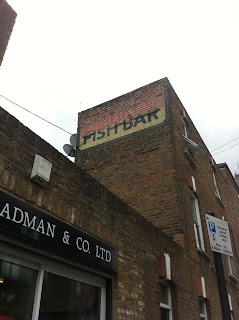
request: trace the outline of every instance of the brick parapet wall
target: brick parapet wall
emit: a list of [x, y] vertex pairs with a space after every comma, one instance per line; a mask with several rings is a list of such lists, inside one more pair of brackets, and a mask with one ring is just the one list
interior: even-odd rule
[[10, 38], [15, 22], [16, 17], [16, 13], [11, 7], [5, 0], [0, 0], [0, 65], [1, 65], [5, 52], [7, 48], [8, 42]]

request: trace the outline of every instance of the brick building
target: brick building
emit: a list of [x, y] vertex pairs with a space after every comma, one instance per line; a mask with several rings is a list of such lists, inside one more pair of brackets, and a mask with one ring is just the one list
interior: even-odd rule
[[10, 38], [15, 22], [16, 17], [16, 13], [11, 7], [5, 0], [0, 0], [0, 64], [1, 66], [2, 62], [5, 52], [7, 48], [8, 42]]
[[[5, 111], [0, 109], [0, 258], [0, 315], [2, 319], [91, 319], [158, 319], [160, 312], [160, 289], [167, 294], [170, 287], [171, 297], [174, 302], [172, 306], [170, 300], [165, 301], [164, 313], [174, 311], [174, 319], [194, 319], [198, 312], [198, 288], [202, 291], [201, 276], [199, 272], [192, 275], [190, 257], [184, 255], [184, 250], [170, 238], [79, 167], [74, 164]], [[185, 299], [190, 302], [182, 305], [180, 299]], [[185, 282], [185, 272], [190, 276]], [[45, 179], [51, 170], [49, 179]]]
[[[130, 129], [139, 125], [155, 122], [153, 126], [116, 140], [83, 151], [84, 161], [89, 163], [88, 171], [107, 170], [107, 165], [97, 153], [118, 143], [113, 149], [117, 153], [114, 162], [109, 156], [104, 158], [115, 172], [108, 172], [108, 176], [115, 179], [112, 184], [115, 188], [105, 187], [82, 168], [74, 164], [5, 111], [0, 108], [0, 255], [1, 275], [0, 316], [4, 319], [120, 319], [190, 319], [214, 319], [222, 319], [215, 267], [206, 232], [204, 212], [214, 211], [219, 218], [223, 214], [230, 226], [234, 256], [230, 258], [223, 256], [226, 281], [233, 317], [238, 318], [238, 300], [237, 221], [232, 213], [237, 210], [238, 188], [226, 165], [222, 164], [218, 167], [205, 157], [209, 154], [190, 120], [186, 115], [179, 102], [166, 79], [143, 88], [165, 84], [163, 93], [166, 99], [164, 115], [160, 118], [157, 114], [164, 108], [164, 104], [145, 110], [146, 115], [138, 115], [138, 119], [128, 120], [122, 125]], [[132, 197], [127, 193], [136, 192], [143, 209], [147, 208], [140, 196], [140, 186], [147, 186], [142, 194], [148, 206], [155, 206], [153, 197], [157, 190], [156, 180], [164, 197], [160, 198], [158, 210], [163, 209], [164, 224], [160, 224], [160, 211], [151, 216], [127, 204]], [[187, 124], [187, 134], [200, 146], [199, 156], [190, 150], [192, 159], [179, 150], [190, 147], [180, 142], [181, 135], [177, 130], [181, 125], [181, 117]], [[124, 193], [129, 197], [124, 201], [112, 193], [125, 187], [130, 189]], [[161, 157], [163, 173], [158, 178], [156, 169], [161, 169], [157, 154], [163, 147], [166, 154]], [[95, 166], [85, 156], [93, 150], [100, 161]], [[120, 180], [126, 175], [133, 178], [138, 190], [134, 191], [130, 184]], [[115, 164], [122, 162], [122, 170], [126, 170], [126, 162], [133, 167], [121, 177], [121, 166], [116, 170]], [[133, 169], [135, 155], [141, 168], [139, 179]], [[173, 193], [171, 200], [184, 211], [173, 210], [167, 199]], [[175, 150], [179, 153], [184, 164], [176, 162]], [[82, 161], [82, 151], [78, 151], [77, 162]], [[153, 170], [148, 169], [150, 159], [154, 166]], [[154, 190], [147, 198], [143, 193]], [[212, 178], [204, 179], [203, 171]], [[144, 149], [140, 150], [140, 141], [144, 142]], [[170, 108], [173, 96], [175, 109]], [[167, 222], [176, 227], [167, 229]], [[104, 128], [100, 127], [98, 134], [102, 135]], [[161, 137], [172, 143], [162, 143]], [[123, 146], [129, 149], [123, 156]], [[191, 208], [196, 208], [194, 220]], [[114, 128], [108, 132], [120, 132]], [[178, 221], [172, 216], [178, 214]], [[177, 111], [180, 117], [177, 123]], [[160, 141], [153, 141], [157, 136]], [[172, 139], [171, 134], [178, 138]]]
[[[187, 217], [188, 232], [180, 231], [180, 237], [176, 237], [176, 231], [168, 235], [114, 194], [84, 170], [74, 164], [4, 110], [0, 109], [0, 266], [0, 284], [1, 288], [0, 303], [0, 316], [4, 319], [116, 319], [187, 319], [191, 320], [199, 318], [199, 305], [201, 309], [201, 319], [222, 319], [213, 258], [204, 229], [203, 230], [205, 251], [196, 247], [193, 226], [192, 214]], [[228, 289], [235, 319], [238, 313], [237, 294], [237, 260], [235, 255], [231, 260], [223, 259]], [[225, 163], [215, 174], [219, 174], [218, 187], [221, 199], [237, 192], [237, 187]], [[196, 190], [191, 196], [198, 195], [199, 200], [203, 196], [195, 177], [194, 183], [187, 183], [188, 191]], [[176, 175], [170, 168], [165, 176], [170, 178]], [[232, 211], [235, 204], [224, 202], [223, 214], [226, 207], [230, 205]], [[233, 236], [233, 251], [238, 240]], [[229, 225], [233, 228], [237, 226], [235, 221]], [[223, 194], [223, 182], [227, 187]], [[218, 204], [222, 206], [222, 199]]]
[[[239, 239], [238, 218], [239, 202], [238, 198], [239, 188], [226, 164], [216, 165], [212, 157], [187, 113], [168, 80], [165, 78], [88, 110], [79, 113], [78, 143], [79, 149], [76, 154], [76, 164], [95, 178], [120, 198], [175, 241], [180, 246], [190, 262], [192, 280], [188, 287], [195, 294], [194, 309], [196, 309], [196, 278], [202, 278], [207, 288], [204, 293], [204, 299], [199, 299], [203, 318], [207, 311], [207, 319], [221, 319], [220, 303], [218, 295], [213, 254], [210, 248], [205, 217], [206, 213], [213, 213], [218, 218], [228, 221], [232, 241], [233, 257], [222, 256], [231, 311], [235, 318], [239, 318], [238, 301]], [[182, 308], [180, 301], [186, 301], [182, 295], [176, 298], [178, 309]], [[183, 285], [178, 277], [177, 288]], [[193, 310], [188, 305], [185, 310]], [[194, 313], [193, 320], [198, 317]]]
[[[216, 320], [227, 319], [222, 314], [214, 258], [210, 247], [206, 229], [205, 213], [213, 212], [218, 217], [228, 221], [232, 243], [233, 256], [222, 256], [228, 299], [228, 312], [237, 320], [239, 316], [238, 295], [238, 197], [239, 189], [226, 164], [216, 165], [181, 103], [166, 78], [82, 113], [79, 118], [78, 146], [75, 165], [46, 142], [0, 107], [0, 320], [40, 319], [44, 320], [63, 319], [100, 320], [153, 319], [187, 320], [202, 319]], [[2, 59], [17, 14], [4, 1], [0, 1], [1, 27], [0, 25]]]

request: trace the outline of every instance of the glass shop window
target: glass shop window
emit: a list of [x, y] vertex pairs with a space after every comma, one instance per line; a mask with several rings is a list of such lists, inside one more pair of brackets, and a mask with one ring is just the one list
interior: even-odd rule
[[6, 255], [3, 260], [0, 253], [0, 319], [9, 320], [29, 320], [33, 319], [46, 320], [105, 320], [106, 300], [106, 286], [105, 279], [80, 271], [76, 273], [72, 272], [67, 269], [59, 269], [57, 263], [55, 267], [44, 265], [27, 263], [22, 261], [16, 263], [14, 258], [10, 258], [6, 260]]
[[20, 319], [18, 320], [27, 319], [31, 319], [32, 309], [37, 276], [37, 271], [5, 261], [0, 260], [0, 320], [2, 316], [6, 320]]

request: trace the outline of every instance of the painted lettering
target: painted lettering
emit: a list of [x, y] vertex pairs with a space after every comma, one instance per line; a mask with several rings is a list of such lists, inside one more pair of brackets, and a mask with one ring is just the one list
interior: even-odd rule
[[47, 221], [43, 219], [38, 220], [37, 216], [30, 217], [28, 212], [24, 211], [18, 207], [14, 207], [10, 209], [9, 203], [6, 203], [4, 207], [0, 213], [0, 217], [2, 217], [12, 221], [13, 222], [18, 224], [22, 224], [25, 227], [36, 231], [40, 233], [45, 234], [50, 237], [54, 239], [56, 225], [52, 224]]
[[9, 220], [11, 220], [9, 212], [9, 203], [6, 203], [6, 204], [0, 214], [1, 217], [4, 217], [4, 212], [6, 215], [6, 217], [5, 218]]
[[105, 132], [100, 130], [98, 130], [97, 133], [97, 140], [99, 140], [105, 137]]
[[132, 119], [131, 117], [130, 119], [123, 121], [123, 130], [125, 131], [131, 128], [132, 128], [133, 124]]
[[105, 261], [109, 263], [111, 261], [112, 257], [110, 251], [106, 250], [106, 254]]
[[28, 213], [29, 212], [25, 212], [25, 215], [23, 225], [28, 228], [32, 228], [30, 229], [35, 230], [35, 225], [37, 217], [35, 216], [34, 215], [31, 221], [30, 221]]
[[157, 115], [157, 112], [160, 110], [156, 110], [148, 114], [148, 122], [151, 122], [152, 116], [155, 120], [159, 119]]
[[47, 223], [47, 228], [46, 235], [48, 236], [52, 236], [50, 237], [54, 238], [54, 234], [56, 226], [57, 225], [51, 224], [48, 222]]
[[[81, 137], [82, 150], [92, 146], [98, 145], [106, 141], [110, 141], [114, 139], [116, 134], [121, 137], [125, 136], [130, 133], [132, 133], [137, 130], [136, 127], [140, 126], [139, 130], [155, 125], [158, 123], [162, 123], [164, 119], [163, 120], [164, 113], [160, 114], [159, 118], [158, 112], [162, 109], [158, 109], [147, 113], [149, 114], [140, 115], [126, 119], [120, 123], [115, 123], [114, 125], [110, 125], [106, 128], [100, 129], [94, 132]], [[106, 137], [110, 137], [107, 140]]]
[[113, 131], [114, 129], [114, 134], [117, 134], [118, 132], [118, 124], [116, 124], [112, 127], [108, 126], [107, 129], [107, 136], [109, 136], [112, 129]]
[[107, 250], [97, 245], [96, 246], [96, 257], [107, 262], [110, 262], [112, 258], [110, 251]]
[[22, 223], [22, 222], [24, 218], [24, 214], [22, 210], [16, 207], [14, 207], [14, 212], [13, 216], [12, 221], [16, 223]]
[[80, 237], [79, 236], [76, 240], [76, 245], [78, 249], [84, 252], [89, 253], [90, 253], [90, 245], [88, 241], [86, 240], [84, 240]]
[[39, 223], [37, 229], [36, 227], [36, 231], [40, 233], [45, 234], [44, 226], [44, 222], [42, 218]]
[[145, 118], [143, 117], [145, 116], [140, 116], [136, 118], [135, 119], [134, 127], [135, 127], [139, 124], [137, 123], [141, 123], [145, 124], [146, 122]]
[[86, 141], [90, 139], [92, 138], [90, 137], [93, 137], [93, 141], [95, 141], [95, 139], [96, 133], [94, 132], [90, 134], [83, 137], [83, 144], [86, 144]]

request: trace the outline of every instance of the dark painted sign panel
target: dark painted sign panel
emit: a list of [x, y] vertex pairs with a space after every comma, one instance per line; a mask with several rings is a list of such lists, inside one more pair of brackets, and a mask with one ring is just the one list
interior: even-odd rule
[[38, 246], [44, 246], [80, 261], [111, 271], [117, 271], [117, 249], [100, 240], [85, 233], [74, 227], [67, 224], [60, 220], [41, 211], [11, 196], [0, 191], [0, 229], [5, 232], [11, 233], [16, 237], [22, 236]]

